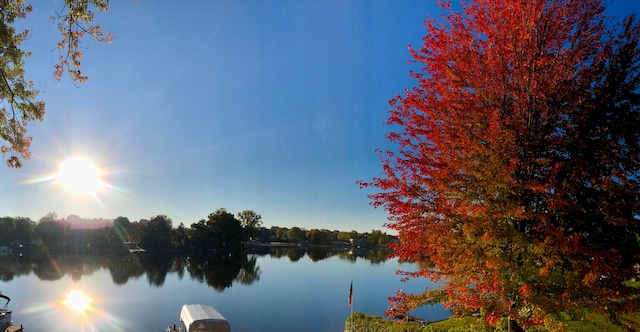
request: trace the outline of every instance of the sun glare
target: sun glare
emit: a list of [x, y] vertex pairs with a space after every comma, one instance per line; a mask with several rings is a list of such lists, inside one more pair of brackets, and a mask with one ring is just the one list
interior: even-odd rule
[[90, 309], [90, 305], [91, 301], [86, 295], [79, 291], [73, 291], [69, 293], [66, 299], [63, 303], [72, 310], [79, 313], [83, 313], [89, 309]]
[[80, 157], [74, 157], [63, 162], [59, 168], [59, 172], [55, 174], [55, 179], [64, 189], [70, 193], [78, 195], [93, 195], [105, 187], [105, 183], [101, 179], [103, 172], [98, 168], [88, 159]]

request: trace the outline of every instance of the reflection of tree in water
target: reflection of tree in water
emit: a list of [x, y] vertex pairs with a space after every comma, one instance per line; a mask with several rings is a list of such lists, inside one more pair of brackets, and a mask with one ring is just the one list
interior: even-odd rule
[[387, 261], [389, 257], [389, 250], [372, 249], [367, 251], [367, 255], [364, 257], [372, 263], [370, 264], [379, 264]]
[[180, 280], [183, 278], [186, 270], [187, 258], [185, 257], [181, 257], [177, 256], [172, 258], [172, 264], [170, 270], [172, 272], [176, 272]]
[[158, 287], [162, 286], [165, 282], [167, 273], [169, 272], [172, 265], [172, 256], [168, 255], [143, 255], [139, 258], [144, 271], [146, 272], [147, 279], [150, 285]]
[[272, 248], [274, 247], [270, 248], [269, 253], [272, 257], [279, 258], [280, 258], [285, 255], [286, 251], [286, 248], [278, 247]]
[[74, 255], [62, 256], [56, 259], [39, 261], [4, 259], [0, 259], [0, 280], [9, 281], [20, 275], [27, 275], [33, 272], [41, 280], [53, 281], [58, 280], [69, 274], [74, 282], [100, 269], [106, 269], [110, 272], [114, 285], [125, 285], [131, 277], [137, 278], [145, 274], [150, 285], [159, 287], [165, 284], [167, 273], [176, 273], [181, 279], [187, 270], [193, 278], [206, 283], [217, 290], [221, 291], [231, 286], [234, 280], [244, 285], [249, 285], [259, 280], [261, 272], [255, 255], [248, 257], [246, 253], [200, 258], [195, 257], [191, 259], [184, 257], [169, 255], [150, 255], [141, 253], [133, 255], [111, 256], [89, 255]]
[[352, 252], [346, 251], [348, 252], [342, 252], [338, 254], [338, 257], [342, 260], [346, 260], [352, 262], [352, 263], [357, 261], [358, 257], [358, 256], [353, 254], [353, 252]]
[[45, 259], [41, 259], [33, 260], [29, 258], [0, 259], [0, 279], [4, 281], [9, 281], [18, 276], [30, 274], [32, 271], [40, 280], [53, 281], [63, 278], [65, 275], [69, 275], [74, 282], [81, 280], [82, 276], [87, 276], [105, 267], [104, 264], [104, 256], [94, 255], [72, 255], [62, 255]]
[[232, 286], [233, 281], [238, 281], [242, 284], [249, 285], [256, 281], [258, 281], [261, 273], [255, 256], [248, 257], [245, 253], [239, 254], [220, 255], [204, 257], [191, 257], [188, 262], [187, 268], [192, 278], [205, 283], [220, 292], [227, 288]]
[[[17, 275], [22, 274], [16, 269], [20, 266], [24, 266], [25, 264], [20, 265], [12, 264], [11, 260], [7, 258], [0, 258], [0, 281], [11, 281]], [[31, 272], [31, 266], [29, 264], [27, 274]]]
[[0, 281], [5, 282], [7, 282], [13, 280], [14, 276], [14, 274], [12, 270], [7, 268], [3, 266], [0, 266]]
[[290, 261], [295, 262], [301, 259], [305, 255], [305, 251], [302, 249], [298, 247], [291, 247], [287, 252], [287, 256], [289, 257]]
[[[82, 277], [104, 268], [109, 270], [114, 284], [123, 285], [127, 283], [130, 278], [138, 278], [145, 274], [150, 285], [159, 287], [165, 284], [167, 273], [176, 273], [181, 279], [187, 271], [191, 277], [212, 287], [220, 292], [231, 286], [233, 282], [238, 282], [244, 285], [249, 285], [260, 280], [261, 270], [257, 263], [258, 254], [237, 253], [217, 256], [187, 258], [173, 255], [150, 255], [141, 253], [118, 256], [100, 255], [66, 255], [50, 260], [49, 259], [34, 261], [27, 259], [0, 259], [0, 281], [10, 281], [19, 276], [33, 273], [41, 280], [53, 281], [61, 279], [66, 275], [70, 275], [73, 281], [79, 281]], [[373, 264], [378, 264], [388, 260], [388, 250], [369, 249], [361, 250], [345, 251], [327, 247], [312, 247], [305, 250], [299, 247], [286, 247], [275, 248], [271, 247], [260, 252], [268, 253], [273, 257], [288, 257], [291, 262], [297, 262], [306, 255], [315, 262], [337, 255], [341, 259], [354, 261], [358, 258], [365, 258]]]
[[347, 260], [353, 262], [357, 261], [358, 258], [363, 258], [367, 260], [372, 264], [379, 264], [388, 260], [390, 251], [388, 249], [370, 248], [358, 248], [324, 247], [310, 247], [306, 251], [299, 247], [290, 247], [286, 248], [278, 247], [271, 247], [268, 252], [271, 257], [279, 258], [285, 255], [293, 262], [297, 262], [307, 254], [311, 260], [315, 262], [337, 255], [342, 260]]
[[8, 257], [2, 257], [0, 260], [0, 281], [7, 282], [12, 280], [16, 277], [23, 275], [29, 275], [33, 270], [32, 266], [30, 262], [25, 262], [15, 261]]
[[33, 267], [34, 274], [41, 280], [50, 281], [55, 281], [61, 279], [64, 275], [58, 267], [50, 262], [44, 261], [45, 262], [40, 262]]
[[102, 268], [102, 262], [100, 256], [84, 255], [70, 255], [64, 256], [57, 260], [58, 267], [59, 267], [63, 274], [70, 274], [74, 282], [81, 280], [81, 277], [93, 274], [96, 271]]
[[324, 259], [328, 258], [330, 253], [328, 249], [323, 247], [318, 247], [316, 248], [312, 248], [308, 251], [308, 255], [311, 260], [315, 262]]
[[42, 280], [53, 281], [61, 279], [64, 275], [70, 275], [74, 282], [81, 280], [81, 277], [89, 275], [102, 268], [102, 256], [84, 255], [62, 255], [55, 257], [50, 257], [50, 259], [36, 262], [32, 266], [34, 272], [38, 278]]
[[111, 274], [113, 282], [118, 285], [123, 285], [127, 283], [128, 279], [132, 277], [137, 278], [145, 274], [150, 285], [158, 287], [162, 286], [165, 282], [167, 273], [174, 272], [182, 279], [184, 272], [186, 258], [182, 257], [169, 255], [159, 255], [137, 254], [135, 255], [130, 255], [111, 257], [106, 266], [109, 270]]
[[126, 284], [131, 277], [137, 278], [144, 274], [144, 271], [140, 262], [137, 255], [127, 255], [125, 256], [120, 256], [112, 257], [108, 260], [107, 264], [107, 268], [111, 275], [113, 283], [117, 285], [122, 285]]
[[250, 256], [243, 265], [236, 278], [242, 285], [250, 285], [257, 281], [259, 281], [261, 273], [260, 268], [257, 264], [257, 256]]
[[388, 249], [383, 249], [373, 248], [369, 249], [365, 248], [353, 248], [355, 249], [345, 252], [339, 254], [340, 259], [349, 261], [354, 262], [359, 258], [363, 258], [367, 260], [372, 264], [378, 264], [388, 261], [390, 252]]

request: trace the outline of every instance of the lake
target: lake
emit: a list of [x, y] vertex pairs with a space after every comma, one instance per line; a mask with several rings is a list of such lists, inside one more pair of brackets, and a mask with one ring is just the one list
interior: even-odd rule
[[[431, 283], [425, 279], [402, 282], [395, 273], [398, 269], [413, 270], [413, 265], [400, 263], [395, 259], [387, 259], [384, 251], [364, 250], [356, 252], [324, 249], [277, 248], [271, 247], [240, 254], [211, 256], [205, 258], [172, 256], [152, 257], [141, 253], [122, 257], [91, 255], [63, 255], [50, 259], [45, 257], [37, 261], [28, 261], [4, 256], [0, 257], [0, 291], [11, 298], [9, 309], [13, 310], [13, 323], [25, 325], [25, 331], [164, 331], [169, 326], [179, 323], [180, 308], [185, 304], [206, 304], [214, 306], [230, 323], [232, 331], [343, 331], [345, 322], [350, 312], [348, 301], [350, 283], [353, 279], [353, 311], [382, 316], [388, 305], [387, 298], [399, 289], [409, 292], [420, 292]], [[439, 305], [415, 310], [412, 315], [431, 320], [446, 318], [450, 314]], [[89, 302], [84, 310], [73, 311], [65, 302], [73, 291], [83, 293]]]

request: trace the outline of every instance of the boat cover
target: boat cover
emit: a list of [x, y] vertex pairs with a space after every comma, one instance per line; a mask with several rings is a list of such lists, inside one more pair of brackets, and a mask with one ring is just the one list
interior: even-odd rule
[[230, 327], [228, 321], [214, 308], [212, 306], [199, 304], [192, 304], [188, 305], [184, 305], [181, 310], [180, 319], [184, 325], [186, 332], [230, 332]]

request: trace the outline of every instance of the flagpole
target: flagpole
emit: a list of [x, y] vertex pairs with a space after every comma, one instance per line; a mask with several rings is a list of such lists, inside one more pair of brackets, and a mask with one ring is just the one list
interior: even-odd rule
[[352, 319], [351, 330], [353, 332], [354, 330], [354, 323], [353, 308], [353, 301], [352, 299], [351, 312], [351, 321]]
[[351, 328], [351, 332], [355, 331], [354, 330], [354, 326], [353, 307], [353, 280], [351, 280], [349, 295], [348, 302], [350, 307], [351, 313], [351, 322], [352, 320]]

